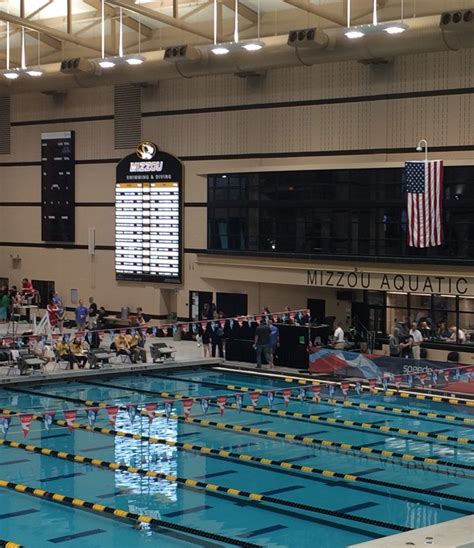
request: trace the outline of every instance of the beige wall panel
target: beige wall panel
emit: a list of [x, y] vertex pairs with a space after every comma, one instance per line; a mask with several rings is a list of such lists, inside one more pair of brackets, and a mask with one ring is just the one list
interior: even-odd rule
[[[90, 164], [76, 165], [76, 173], [75, 190], [76, 202], [115, 202], [115, 175], [116, 163], [108, 163], [106, 164]], [[121, 151], [117, 151], [118, 156], [122, 155]], [[127, 155], [124, 152], [123, 156]]]
[[1, 209], [2, 234], [1, 241], [7, 241], [33, 243], [41, 243], [41, 211], [39, 207], [7, 207]]
[[0, 168], [0, 201], [9, 202], [40, 202], [41, 198], [41, 185], [40, 181], [41, 175], [41, 168], [38, 166], [26, 166], [22, 167]]
[[96, 229], [96, 245], [115, 245], [115, 209], [110, 207], [103, 208], [101, 207], [80, 207], [76, 209], [75, 230], [76, 228], [75, 238], [76, 244], [88, 244], [88, 230], [91, 226]]
[[12, 96], [12, 122], [20, 121], [49, 119], [71, 117], [85, 117], [92, 116], [109, 115], [113, 113], [113, 87], [98, 87], [87, 89], [83, 88], [71, 89], [64, 95], [52, 95], [31, 93], [16, 95]]
[[190, 208], [189, 207], [185, 209], [185, 222], [184, 226], [185, 242], [185, 247], [200, 249], [207, 248], [207, 208], [196, 207]]

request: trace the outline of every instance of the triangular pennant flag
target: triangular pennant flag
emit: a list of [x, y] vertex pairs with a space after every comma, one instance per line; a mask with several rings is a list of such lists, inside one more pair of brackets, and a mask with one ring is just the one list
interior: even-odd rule
[[470, 367], [467, 367], [465, 370], [465, 371], [467, 374], [467, 378], [468, 382], [472, 382], [473, 375], [474, 371], [474, 368]]
[[169, 419], [171, 415], [173, 405], [173, 401], [168, 400], [164, 402], [164, 410], [166, 418]]
[[46, 430], [49, 431], [51, 427], [55, 415], [55, 411], [47, 411], [42, 413], [43, 419], [43, 423]]
[[86, 337], [87, 340], [89, 344], [91, 344], [93, 335], [91, 332], [87, 332]]
[[251, 392], [253, 393], [249, 393], [249, 396], [252, 404], [254, 408], [257, 406], [259, 400], [260, 394], [259, 392]]
[[329, 385], [328, 386], [328, 390], [329, 398], [331, 401], [334, 397], [335, 390], [335, 386], [331, 384]]
[[77, 415], [77, 411], [75, 410], [66, 410], [63, 412], [67, 425], [69, 431], [72, 432], [73, 428], [73, 425], [76, 419]]
[[374, 394], [376, 393], [376, 389], [377, 379], [369, 379], [368, 383], [369, 385], [370, 391], [373, 395]]
[[186, 399], [182, 400], [184, 415], [186, 419], [190, 416], [194, 401], [193, 399], [189, 398], [190, 399]]
[[95, 407], [90, 407], [92, 408], [86, 408], [86, 413], [88, 421], [90, 426], [93, 427], [97, 419], [98, 411], [99, 413], [99, 408]]
[[152, 333], [153, 337], [156, 337], [157, 333], [157, 327], [153, 326], [155, 327], [152, 327]]
[[113, 426], [115, 426], [116, 421], [119, 410], [119, 406], [111, 406], [106, 408], [107, 413], [109, 422]]
[[20, 416], [21, 427], [23, 432], [24, 437], [27, 437], [29, 433], [31, 425], [33, 419], [33, 415], [31, 414], [25, 414]]
[[409, 386], [409, 387], [413, 387], [413, 377], [412, 375], [408, 375], [407, 382]]
[[435, 386], [437, 384], [438, 378], [438, 374], [434, 369], [432, 372], [432, 382]]
[[200, 401], [200, 403], [203, 414], [207, 414], [209, 407], [209, 399], [207, 398], [202, 398]]
[[321, 387], [318, 385], [313, 385], [311, 388], [313, 392], [313, 401], [319, 403], [321, 399], [320, 396], [321, 391]]
[[98, 335], [100, 339], [105, 336], [105, 331], [101, 330], [97, 332]]
[[459, 381], [461, 377], [460, 369], [456, 368], [455, 370], [455, 374], [454, 377], [456, 381]]
[[225, 320], [220, 320], [220, 322], [219, 323], [221, 328], [224, 329], [225, 327], [225, 322], [226, 324]]
[[225, 396], [218, 396], [217, 398], [217, 402], [221, 417], [224, 413], [225, 407], [227, 401], [227, 397]]
[[345, 399], [348, 395], [348, 394], [350, 386], [348, 383], [344, 383], [342, 384], [341, 385], [341, 391]]
[[127, 407], [127, 411], [131, 424], [133, 424], [137, 413], [137, 404], [128, 403], [126, 407]]
[[268, 391], [266, 395], [268, 403], [271, 409], [274, 399], [274, 393], [272, 391]]
[[297, 394], [298, 399], [302, 402], [304, 402], [306, 395], [306, 390], [304, 387], [300, 387], [298, 390], [298, 396]]
[[420, 379], [421, 384], [424, 388], [425, 385], [425, 383], [427, 376], [427, 374], [425, 373], [421, 373], [418, 375], [419, 381]]
[[284, 389], [283, 392], [283, 397], [285, 406], [288, 406], [289, 403], [291, 398], [291, 389]]
[[362, 386], [360, 382], [358, 380], [355, 384], [355, 390], [358, 395], [360, 395], [362, 391]]
[[143, 328], [139, 331], [141, 332], [141, 337], [142, 335], [143, 340], [145, 340], [147, 336], [147, 328]]
[[243, 403], [243, 393], [235, 393], [235, 400], [236, 406], [239, 412], [241, 411]]
[[388, 379], [387, 377], [383, 377], [382, 380], [382, 384], [384, 392], [386, 392], [388, 388]]
[[11, 421], [11, 416], [5, 415], [4, 415], [0, 417], [0, 431], [3, 435], [5, 438], [8, 433]]
[[157, 404], [153, 402], [151, 402], [145, 404], [145, 410], [149, 420], [150, 425], [152, 423], [155, 416], [155, 412], [157, 408]]

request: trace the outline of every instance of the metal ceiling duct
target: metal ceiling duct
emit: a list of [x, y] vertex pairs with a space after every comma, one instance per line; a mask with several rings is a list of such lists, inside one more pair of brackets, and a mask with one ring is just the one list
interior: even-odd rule
[[142, 65], [131, 66], [126, 63], [120, 64], [113, 69], [103, 70], [99, 68], [97, 74], [82, 74], [70, 75], [61, 73], [59, 63], [41, 66], [44, 71], [43, 77], [34, 79], [25, 77], [12, 81], [1, 81], [0, 86], [0, 94], [4, 95], [28, 92], [54, 92], [76, 87], [89, 87], [130, 83], [154, 83], [161, 80], [185, 77], [190, 78], [202, 76], [224, 74], [251, 74], [273, 69], [345, 61], [365, 61], [387, 59], [392, 59], [402, 55], [463, 49], [474, 47], [474, 34], [467, 25], [455, 30], [446, 31], [440, 28], [440, 15], [410, 19], [408, 30], [402, 34], [390, 35], [384, 32], [374, 32], [358, 40], [349, 40], [344, 36], [345, 28], [326, 30], [327, 42], [323, 49], [303, 48], [294, 48], [287, 45], [288, 35], [264, 38], [265, 48], [251, 53], [241, 50], [234, 50], [226, 56], [213, 56], [207, 46], [197, 47], [203, 53], [199, 59], [186, 61], [177, 65], [164, 61], [164, 50], [144, 53], [145, 61]]

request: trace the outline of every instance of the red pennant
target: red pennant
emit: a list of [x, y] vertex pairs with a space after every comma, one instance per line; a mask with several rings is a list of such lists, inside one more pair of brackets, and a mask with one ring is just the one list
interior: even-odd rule
[[104, 337], [105, 335], [105, 331], [101, 331], [103, 330], [99, 331], [98, 332], [98, 336], [100, 337]]
[[23, 434], [25, 438], [28, 436], [33, 418], [33, 414], [26, 414], [24, 415], [20, 415], [21, 429], [22, 427]]
[[289, 406], [288, 405], [290, 401], [292, 392], [291, 389], [284, 389], [283, 392], [283, 397], [285, 406]]
[[402, 376], [398, 375], [394, 377], [394, 382], [397, 389], [398, 391], [400, 388], [400, 387], [402, 380]]
[[182, 326], [181, 324], [181, 330], [183, 333], [187, 333], [188, 332], [188, 328], [187, 324], [183, 324]]
[[74, 336], [79, 339], [83, 339], [84, 337], [84, 332], [80, 331], [79, 331], [75, 333]]
[[256, 316], [256, 321], [259, 322], [262, 320], [262, 316]]
[[73, 425], [76, 419], [77, 415], [77, 411], [75, 410], [67, 410], [63, 413], [67, 424], [68, 430], [71, 432], [73, 429]]
[[218, 396], [217, 398], [217, 402], [221, 417], [224, 413], [225, 407], [227, 401], [227, 397], [225, 396]]
[[220, 327], [223, 329], [224, 329], [226, 321], [225, 323], [225, 320], [222, 320], [218, 323], [220, 323]]
[[317, 402], [320, 402], [321, 398], [320, 399], [321, 387], [318, 385], [312, 385], [311, 390], [312, 388], [313, 394], [313, 400]]
[[187, 418], [190, 416], [192, 408], [194, 402], [193, 399], [184, 399], [186, 400], [182, 400], [184, 413], [185, 418]]
[[118, 406], [112, 406], [106, 408], [107, 413], [109, 421], [113, 427], [115, 425], [119, 408]]
[[147, 335], [147, 328], [143, 328], [142, 330], [141, 328], [141, 334], [143, 339], [146, 339]]
[[145, 404], [145, 409], [147, 413], [149, 420], [150, 424], [152, 423], [155, 416], [155, 412], [157, 408], [157, 404], [155, 403], [149, 403]]
[[257, 406], [260, 395], [261, 394], [257, 392], [248, 393], [251, 400], [253, 407], [255, 407]]
[[346, 397], [347, 397], [350, 385], [348, 383], [345, 383], [341, 384], [341, 390], [345, 398]]

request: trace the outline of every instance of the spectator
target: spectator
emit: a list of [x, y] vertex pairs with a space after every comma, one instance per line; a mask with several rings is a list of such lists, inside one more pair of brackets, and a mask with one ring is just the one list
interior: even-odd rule
[[57, 340], [55, 348], [56, 355], [58, 360], [65, 361], [69, 363], [69, 369], [73, 369], [76, 362], [75, 358], [71, 352], [68, 344], [64, 338]]
[[257, 368], [262, 368], [262, 353], [265, 357], [267, 363], [271, 363], [270, 350], [270, 338], [271, 332], [270, 327], [266, 324], [261, 324], [256, 327], [255, 334], [254, 343], [254, 347], [256, 351], [256, 356]]
[[59, 309], [58, 305], [54, 303], [52, 299], [51, 299], [49, 303], [47, 305], [47, 309], [48, 319], [52, 330], [54, 331], [54, 329], [58, 326], [59, 318]]
[[94, 299], [93, 297], [89, 297], [89, 304], [88, 313], [89, 321], [88, 323], [89, 329], [93, 329], [98, 326], [97, 325], [98, 308], [96, 302], [95, 304]]
[[400, 329], [396, 326], [394, 326], [391, 334], [389, 340], [389, 352], [391, 357], [400, 357], [401, 352], [400, 343]]
[[466, 341], [466, 337], [465, 333], [462, 329], [458, 329], [457, 326], [451, 326], [450, 329], [450, 336], [448, 340], [451, 342], [457, 342], [461, 344], [465, 342]]
[[22, 281], [22, 294], [23, 294], [27, 296], [32, 296], [35, 292], [35, 290], [31, 281], [26, 278], [25, 277]]
[[141, 339], [140, 334], [136, 332], [132, 335], [132, 331], [128, 330], [126, 336], [125, 334], [125, 339], [127, 343], [130, 354], [131, 359], [133, 363], [137, 363], [137, 361], [146, 362], [146, 353], [144, 349], [139, 346]]
[[146, 321], [143, 315], [143, 312], [141, 307], [139, 307], [138, 306], [136, 315], [131, 318], [131, 325], [138, 327], [139, 327], [146, 324]]
[[277, 327], [273, 323], [273, 321], [270, 317], [267, 321], [267, 325], [268, 325], [270, 329], [270, 333], [269, 344], [270, 348], [269, 357], [270, 357], [269, 364], [269, 368], [272, 369], [274, 368], [274, 360], [276, 353], [277, 349], [280, 344], [279, 335], [279, 331]]
[[73, 340], [70, 344], [70, 351], [73, 356], [75, 361], [80, 369], [84, 369], [87, 362], [87, 357], [85, 353], [84, 345], [82, 341], [79, 337], [75, 336]]
[[10, 303], [10, 299], [6, 288], [2, 288], [0, 295], [0, 323], [4, 323], [7, 319], [9, 312]]
[[451, 337], [451, 333], [447, 326], [447, 322], [443, 320], [438, 323], [437, 333], [436, 334], [439, 339], [448, 339]]
[[412, 322], [411, 327], [409, 334], [411, 339], [411, 347], [414, 360], [420, 360], [421, 356], [421, 344], [423, 341], [423, 336], [417, 326], [417, 322]]
[[344, 350], [345, 346], [345, 336], [342, 322], [339, 321], [335, 330], [333, 336], [333, 345], [334, 349], [340, 350]]
[[430, 327], [429, 326], [427, 321], [422, 321], [420, 324], [419, 329], [423, 337], [423, 340], [430, 340], [432, 337], [432, 331]]
[[131, 360], [131, 353], [130, 349], [129, 344], [124, 334], [119, 333], [115, 336], [114, 340], [114, 344], [117, 355], [125, 355], [130, 357]]
[[59, 331], [62, 335], [63, 331], [63, 330], [65, 315], [65, 309], [63, 305], [62, 300], [59, 294], [55, 291], [51, 299], [51, 302], [58, 307], [57, 316], [58, 314], [58, 320], [57, 324], [59, 329]]
[[107, 312], [104, 307], [100, 307], [98, 311], [97, 320], [97, 327], [102, 328], [104, 328], [106, 323], [106, 321], [105, 319], [107, 315]]
[[79, 300], [78, 306], [76, 307], [75, 312], [75, 318], [77, 327], [81, 330], [81, 331], [85, 329], [86, 322], [87, 318], [88, 310], [84, 305], [83, 301]]
[[199, 327], [201, 340], [203, 348], [204, 357], [210, 357], [211, 351], [211, 327], [210, 322], [206, 322], [203, 326], [201, 323]]
[[223, 346], [224, 330], [220, 323], [219, 316], [217, 312], [213, 312], [214, 320], [211, 325], [211, 329], [210, 336], [212, 351], [212, 357], [216, 357], [216, 347], [218, 350], [218, 357], [224, 357]]

